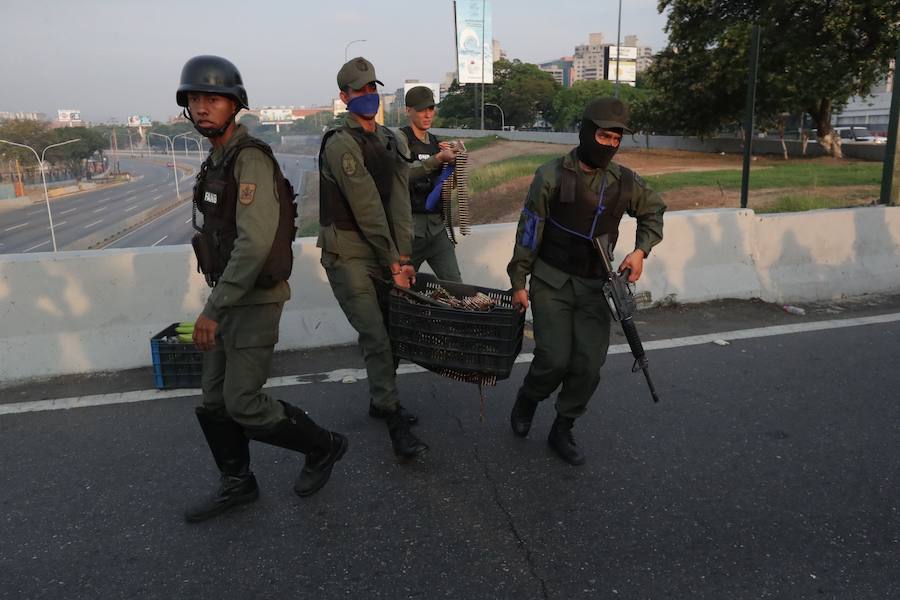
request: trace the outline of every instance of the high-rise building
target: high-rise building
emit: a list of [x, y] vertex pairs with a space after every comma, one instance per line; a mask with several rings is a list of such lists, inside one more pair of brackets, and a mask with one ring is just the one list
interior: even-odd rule
[[605, 68], [603, 34], [601, 33], [591, 33], [587, 44], [576, 45], [573, 60], [573, 81], [586, 80], [602, 80]]
[[636, 35], [626, 35], [624, 46], [629, 47], [633, 47], [637, 49], [636, 70], [639, 73], [649, 68], [653, 61], [653, 50], [648, 46], [640, 46], [638, 38]]

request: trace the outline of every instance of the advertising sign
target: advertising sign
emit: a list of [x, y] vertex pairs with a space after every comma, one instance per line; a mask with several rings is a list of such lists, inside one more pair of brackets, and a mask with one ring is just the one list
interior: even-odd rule
[[490, 0], [456, 0], [454, 4], [457, 58], [458, 64], [458, 79], [461, 84], [470, 83], [493, 83], [493, 58], [491, 4]]
[[607, 79], [614, 82], [617, 78], [615, 73], [618, 68], [618, 82], [634, 85], [636, 81], [636, 63], [633, 61], [624, 61], [620, 62], [613, 60], [608, 63], [608, 72]]
[[421, 86], [430, 88], [433, 92], [436, 104], [440, 102], [440, 88], [439, 84], [435, 83], [427, 82], [420, 82], [418, 83], [405, 83], [403, 90], [403, 97], [402, 102], [404, 100], [406, 95], [412, 88]]
[[284, 107], [282, 108], [264, 108], [259, 110], [260, 122], [262, 124], [289, 124], [293, 122], [292, 107]]
[[133, 115], [128, 117], [127, 126], [130, 127], [147, 127], [151, 126], [152, 122], [150, 117], [145, 115]]
[[630, 60], [637, 60], [637, 47], [617, 46], [609, 46], [609, 59], [613, 60], [620, 59], [624, 62]]
[[77, 122], [81, 122], [80, 110], [76, 109], [59, 109], [58, 112], [58, 121], [66, 123]]

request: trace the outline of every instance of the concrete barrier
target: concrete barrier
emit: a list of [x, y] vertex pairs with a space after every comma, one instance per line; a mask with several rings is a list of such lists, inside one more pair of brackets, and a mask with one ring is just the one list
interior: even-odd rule
[[[189, 245], [147, 248], [0, 255], [0, 383], [38, 377], [129, 368], [150, 365], [149, 338], [172, 322], [196, 318], [209, 290], [197, 271]], [[669, 298], [685, 304], [719, 298], [759, 298], [775, 302], [797, 302], [830, 299], [847, 295], [900, 292], [900, 207], [867, 207], [791, 214], [756, 215], [752, 210], [727, 209], [677, 212], [666, 215], [666, 238], [651, 254], [638, 290], [649, 291], [656, 302]], [[296, 349], [355, 342], [356, 336], [333, 297], [321, 267], [314, 237], [296, 241], [292, 300], [285, 306], [279, 349]], [[457, 247], [465, 281], [499, 288], [507, 288], [506, 265], [511, 256], [516, 226], [512, 223], [477, 226]], [[617, 258], [633, 245], [635, 221], [624, 219]]]

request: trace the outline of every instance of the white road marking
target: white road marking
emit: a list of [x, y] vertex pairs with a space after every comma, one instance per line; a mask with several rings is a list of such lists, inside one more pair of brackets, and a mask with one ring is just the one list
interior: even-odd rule
[[29, 222], [27, 222], [7, 228], [4, 231], [6, 232], [21, 228], [26, 226], [29, 225]]
[[167, 236], [164, 236], [156, 242], [151, 245], [151, 247], [155, 247], [156, 246], [167, 238], [169, 236], [165, 235]]
[[151, 201], [155, 201], [162, 198], [164, 196], [162, 195], [158, 195], [154, 197], [153, 197]]
[[[646, 350], [659, 350], [706, 344], [718, 340], [738, 340], [870, 325], [891, 323], [900, 321], [900, 312], [874, 316], [773, 326], [653, 341], [642, 344]], [[0, 415], [138, 402], [158, 399], [199, 396], [202, 390], [185, 388], [172, 390], [146, 390], [16, 403], [0, 404]], [[340, 383], [349, 376], [361, 381], [367, 378], [366, 369], [337, 369], [326, 372], [270, 378], [264, 387], [271, 388], [318, 383]], [[414, 364], [403, 363], [397, 370], [398, 375], [428, 372], [423, 368]], [[631, 352], [627, 344], [610, 345], [609, 354], [626, 354]], [[530, 363], [533, 359], [533, 353], [521, 353], [515, 363]]]
[[25, 253], [30, 252], [30, 251], [45, 245], [52, 243], [48, 240], [24, 250]]
[[130, 207], [126, 209], [125, 208], [125, 212], [128, 212], [137, 208], [138, 208], [138, 205], [134, 205]]
[[97, 213], [105, 210], [109, 207], [102, 207], [92, 211], [92, 213]]
[[65, 211], [60, 212], [60, 215], [62, 215], [70, 213], [75, 211], [79, 209], [77, 208], [73, 208]]
[[[67, 223], [67, 221], [61, 221], [59, 222], [55, 222], [53, 226], [54, 229], [59, 227]], [[47, 228], [49, 231], [50, 227], [49, 224]]]
[[93, 226], [103, 222], [103, 218], [99, 220], [85, 226], [84, 228], [87, 229]]
[[187, 219], [189, 220], [185, 221], [185, 224], [189, 224], [192, 223], [192, 219]]
[[44, 212], [45, 209], [41, 208], [43, 209], [40, 209], [27, 213], [28, 216], [31, 216], [39, 214], [43, 212]]

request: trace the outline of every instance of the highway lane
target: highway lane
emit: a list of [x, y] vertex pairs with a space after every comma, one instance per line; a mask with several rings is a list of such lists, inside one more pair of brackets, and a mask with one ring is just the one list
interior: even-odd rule
[[[135, 159], [120, 158], [120, 166], [135, 177], [130, 183], [105, 187], [50, 201], [57, 244], [60, 248], [74, 243], [104, 228], [124, 220], [139, 211], [172, 201], [176, 195], [172, 169], [163, 162]], [[49, 223], [45, 204], [35, 204], [24, 208], [0, 214], [0, 253], [16, 253], [52, 251]], [[183, 171], [178, 171], [183, 179], [179, 183], [183, 196], [190, 188], [193, 180]], [[199, 163], [195, 157], [192, 169]]]
[[[191, 223], [192, 208], [190, 203], [185, 203], [122, 237], [104, 248], [146, 247], [164, 245], [188, 244], [194, 232]], [[301, 188], [303, 176], [316, 170], [315, 157], [276, 153], [276, 156], [284, 173], [298, 192]]]

